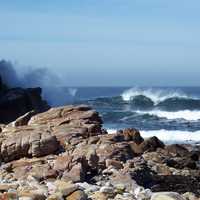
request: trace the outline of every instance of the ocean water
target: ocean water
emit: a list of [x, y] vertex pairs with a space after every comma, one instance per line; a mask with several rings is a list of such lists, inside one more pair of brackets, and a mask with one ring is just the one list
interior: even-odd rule
[[135, 87], [131, 88], [123, 87], [87, 87], [75, 88], [65, 88], [69, 98], [67, 103], [78, 104], [86, 104], [91, 106], [99, 112], [103, 119], [105, 128], [111, 133], [116, 130], [131, 127], [139, 129], [144, 137], [148, 137], [154, 135], [167, 142], [189, 142], [191, 143], [200, 141], [200, 87], [156, 87], [152, 88], [142, 87]]

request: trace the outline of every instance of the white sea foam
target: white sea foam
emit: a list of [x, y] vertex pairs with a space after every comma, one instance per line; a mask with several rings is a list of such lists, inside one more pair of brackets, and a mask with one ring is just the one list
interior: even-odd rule
[[135, 97], [136, 96], [141, 95], [145, 96], [149, 98], [156, 104], [169, 98], [177, 97], [184, 98], [188, 98], [188, 96], [182, 92], [180, 91], [173, 90], [169, 90], [165, 89], [166, 90], [152, 88], [148, 89], [143, 89], [135, 87], [130, 89], [129, 89], [123, 92], [122, 95], [121, 95], [124, 101], [129, 101]]
[[165, 118], [170, 120], [177, 119], [182, 119], [190, 121], [196, 121], [200, 120], [200, 111], [196, 110], [192, 111], [193, 110], [185, 110], [173, 112], [157, 110], [153, 110], [151, 111], [147, 111], [149, 112], [143, 111], [137, 111], [137, 113], [142, 114], [148, 114], [160, 117], [161, 118]]
[[155, 136], [159, 138], [161, 140], [165, 142], [170, 142], [187, 143], [200, 142], [200, 131], [191, 132], [189, 131], [171, 130], [166, 130], [162, 129], [164, 130], [141, 131], [140, 132], [142, 137], [146, 138], [147, 137]]
[[77, 88], [68, 88], [68, 90], [69, 94], [73, 97], [75, 97], [78, 90]]
[[[163, 130], [158, 130], [140, 131], [142, 137], [146, 138], [154, 136], [158, 137], [158, 138], [164, 142], [169, 143], [195, 143], [200, 142], [200, 131], [191, 132], [189, 131], [171, 130], [167, 130], [161, 129]], [[112, 134], [116, 132], [117, 131], [113, 129], [109, 129], [107, 130], [109, 134]]]

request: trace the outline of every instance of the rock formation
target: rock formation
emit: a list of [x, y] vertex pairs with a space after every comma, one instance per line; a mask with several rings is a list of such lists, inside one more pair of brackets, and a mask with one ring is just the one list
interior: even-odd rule
[[13, 121], [17, 118], [23, 115], [28, 112], [33, 110], [36, 112], [41, 112], [45, 111], [50, 108], [49, 107], [46, 101], [42, 100], [41, 93], [42, 92], [41, 88], [29, 88], [25, 89], [21, 88], [12, 88], [8, 89], [3, 83], [1, 77], [0, 78], [0, 123], [4, 123], [6, 124]]
[[121, 200], [154, 200], [161, 199], [188, 200], [196, 199], [200, 194], [200, 176], [199, 157], [200, 151], [198, 147], [193, 147], [189, 145], [166, 145], [156, 137], [146, 138], [142, 138], [139, 131], [135, 129], [125, 129], [109, 135], [102, 127], [102, 121], [98, 113], [89, 107], [84, 105], [78, 106], [67, 106], [49, 109], [48, 111], [38, 114], [30, 112], [20, 117], [14, 121], [6, 125], [1, 125], [0, 150], [1, 167], [0, 168], [0, 199], [4, 199], [37, 200], [41, 199], [56, 200], [66, 199], [69, 200], [106, 200], [110, 199]]

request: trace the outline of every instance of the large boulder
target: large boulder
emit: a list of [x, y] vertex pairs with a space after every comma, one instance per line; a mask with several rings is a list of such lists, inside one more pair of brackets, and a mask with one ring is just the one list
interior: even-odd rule
[[33, 130], [29, 129], [31, 130], [22, 130], [16, 133], [14, 133], [3, 140], [1, 146], [1, 156], [2, 160], [6, 162], [24, 157], [38, 157], [43, 156], [54, 153], [58, 150], [59, 146], [59, 144], [55, 136], [53, 135], [48, 131], [41, 131]]
[[[97, 112], [93, 110], [87, 106], [82, 105], [80, 106], [67, 106], [63, 107], [53, 108], [44, 113], [36, 114], [36, 116], [34, 112], [30, 112], [21, 117], [17, 119], [12, 123], [1, 129], [3, 137], [0, 138], [1, 154], [1, 159], [6, 162], [18, 159], [25, 157], [39, 157], [62, 152], [65, 148], [67, 151], [71, 149], [69, 148], [74, 148], [83, 140], [88, 138], [93, 135], [95, 136], [102, 133], [101, 126], [102, 122]], [[61, 168], [59, 164], [64, 158], [61, 157], [60, 162], [59, 160], [57, 168]]]

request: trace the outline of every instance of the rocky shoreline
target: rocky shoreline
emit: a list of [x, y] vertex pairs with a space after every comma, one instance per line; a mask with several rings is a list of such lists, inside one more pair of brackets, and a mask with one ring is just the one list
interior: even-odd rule
[[39, 199], [58, 200], [64, 199], [69, 200], [132, 200], [136, 199], [141, 200], [156, 200], [160, 199], [173, 200], [196, 200], [200, 195], [200, 168], [199, 161], [200, 149], [198, 146], [182, 145], [175, 144], [171, 145], [166, 145], [156, 137], [146, 138], [142, 138], [138, 130], [134, 129], [125, 129], [109, 135], [102, 127], [102, 121], [99, 115], [96, 111], [85, 105], [79, 106], [69, 106], [52, 108], [45, 112], [37, 114], [33, 112], [29, 112], [10, 123], [1, 125], [0, 152], [1, 163], [0, 170], [0, 199], [41, 200]]

